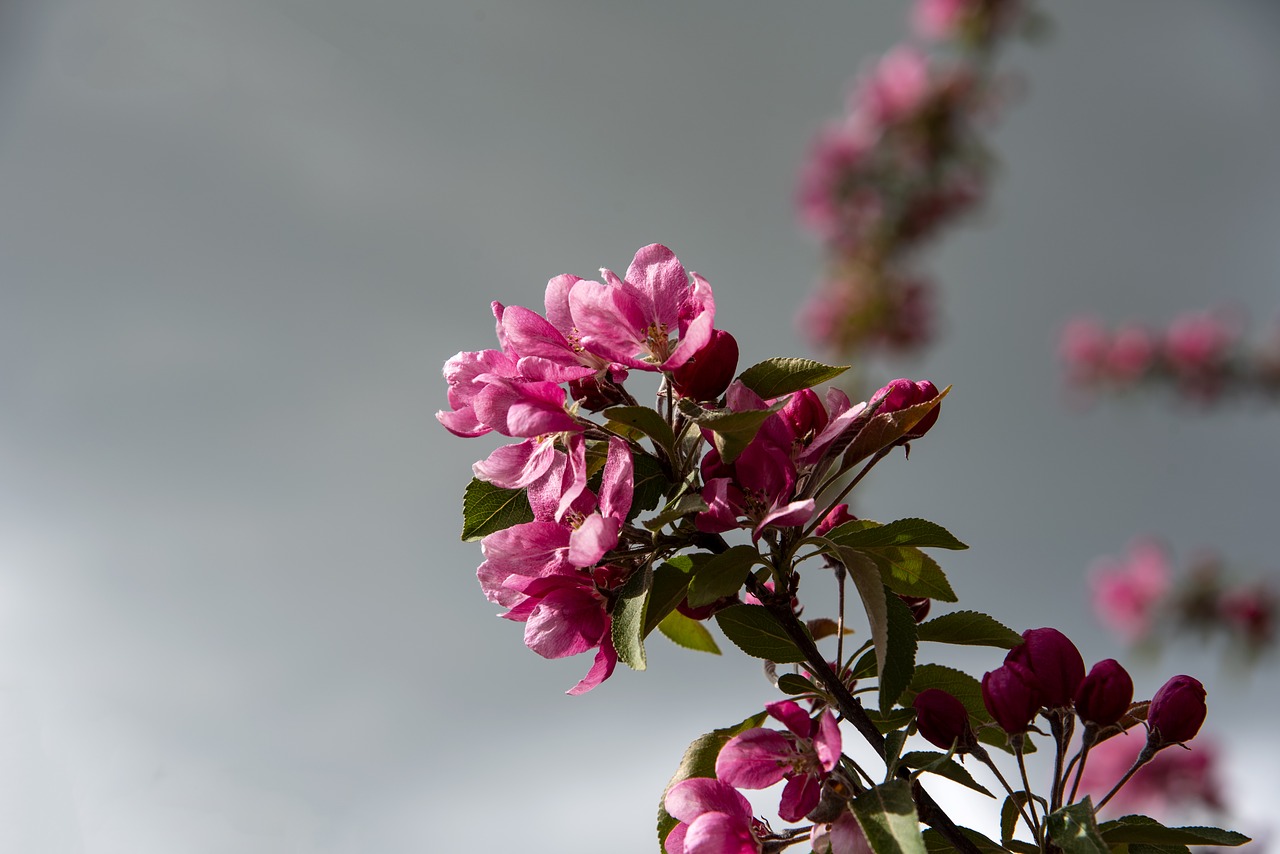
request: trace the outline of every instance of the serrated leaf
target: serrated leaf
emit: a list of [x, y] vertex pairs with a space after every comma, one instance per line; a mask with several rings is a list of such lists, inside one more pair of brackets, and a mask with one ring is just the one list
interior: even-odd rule
[[1022, 809], [1028, 803], [1029, 799], [1025, 791], [1017, 791], [1006, 797], [1002, 805], [1000, 822], [1001, 844], [1009, 848], [1014, 842], [1013, 837], [1018, 823], [1022, 815]]
[[684, 648], [719, 655], [721, 652], [712, 635], [701, 622], [692, 619], [679, 612], [673, 610], [666, 615], [658, 625], [658, 630], [675, 644]]
[[657, 827], [660, 848], [675, 825], [679, 822], [667, 812], [664, 805], [666, 792], [683, 780], [696, 777], [714, 777], [716, 758], [723, 747], [731, 738], [746, 731], [761, 726], [768, 714], [762, 711], [732, 726], [715, 730], [696, 739], [688, 746], [675, 773], [665, 787], [659, 806]]
[[[931, 854], [954, 854], [956, 849], [948, 839], [935, 829], [930, 828], [923, 831], [923, 838], [927, 851]], [[1006, 854], [1005, 849], [982, 834], [969, 828], [959, 827], [960, 832], [971, 841], [982, 854]]]
[[645, 618], [643, 635], [647, 637], [662, 621], [670, 613], [684, 600], [690, 579], [688, 571], [682, 569], [673, 562], [680, 558], [674, 558], [657, 567], [654, 571]]
[[610, 420], [636, 429], [653, 440], [656, 446], [662, 449], [670, 458], [675, 444], [675, 435], [664, 417], [652, 408], [641, 406], [618, 406], [604, 410], [602, 414]]
[[890, 546], [933, 547], [954, 550], [963, 550], [969, 547], [940, 525], [923, 519], [915, 518], [905, 518], [882, 525], [868, 520], [853, 520], [836, 527], [827, 535], [829, 539], [841, 545], [858, 548], [872, 548]]
[[612, 615], [612, 638], [619, 659], [633, 669], [641, 671], [647, 668], [643, 641], [646, 609], [653, 578], [652, 566], [647, 564], [632, 575], [619, 591]]
[[797, 674], [784, 674], [778, 678], [777, 686], [784, 694], [793, 695], [820, 693], [814, 684], [804, 677]]
[[850, 366], [832, 366], [808, 359], [781, 357], [775, 357], [760, 362], [743, 371], [738, 378], [746, 386], [764, 399], [775, 398], [821, 384], [839, 376], [848, 370]]
[[1111, 854], [1108, 845], [1099, 832], [1091, 799], [1087, 797], [1080, 802], [1061, 808], [1047, 816], [1046, 825], [1050, 839], [1066, 854]]
[[[859, 594], [867, 617], [877, 663], [877, 675], [882, 677], [889, 654], [889, 636], [888, 609], [884, 585], [879, 570], [871, 560], [860, 552], [842, 547], [837, 547], [838, 556]], [[887, 712], [888, 708], [882, 702], [881, 709]]]
[[886, 712], [891, 709], [911, 681], [914, 669], [917, 648], [916, 637], [916, 623], [909, 607], [896, 595], [886, 595], [888, 622], [888, 642], [887, 658], [880, 670], [878, 691], [881, 711]]
[[489, 534], [517, 525], [533, 521], [534, 517], [524, 489], [503, 489], [481, 480], [473, 478], [464, 492], [463, 513], [464, 520], [461, 537], [462, 541], [473, 541], [481, 539]]
[[699, 494], [687, 494], [682, 496], [655, 516], [643, 522], [644, 527], [651, 531], [657, 531], [666, 525], [692, 514], [706, 511], [709, 507]]
[[848, 468], [869, 457], [900, 439], [913, 427], [940, 403], [950, 390], [951, 386], [942, 390], [937, 398], [892, 412], [879, 412], [870, 419], [853, 440], [843, 457], [842, 468]]
[[742, 604], [729, 607], [716, 613], [715, 620], [727, 638], [748, 655], [780, 663], [798, 663], [804, 660], [803, 654], [778, 622], [764, 606]]
[[884, 734], [904, 728], [914, 720], [915, 714], [913, 709], [905, 708], [899, 708], [882, 715], [877, 709], [865, 709], [867, 715], [878, 731]]
[[883, 785], [872, 788], [858, 795], [852, 802], [852, 810], [875, 854], [925, 854], [925, 847], [909, 785], [905, 780], [896, 779]]
[[738, 545], [716, 555], [696, 570], [689, 587], [688, 596], [689, 606], [700, 607], [737, 593], [741, 588], [753, 565], [760, 560], [760, 555], [755, 547], [748, 545]]
[[1152, 818], [1140, 815], [1130, 815], [1102, 824], [1099, 828], [1100, 834], [1107, 844], [1113, 846], [1121, 844], [1140, 844], [1164, 846], [1180, 845], [1240, 846], [1252, 840], [1248, 837], [1239, 833], [1214, 827], [1167, 827]]
[[941, 776], [993, 798], [996, 796], [976, 781], [964, 767], [943, 753], [932, 751], [914, 751], [901, 756], [900, 763], [910, 768], [919, 769]]
[[633, 490], [632, 505], [627, 515], [628, 522], [641, 513], [652, 510], [658, 506], [671, 486], [659, 462], [654, 458], [646, 454], [633, 454]]
[[856, 549], [872, 559], [880, 570], [884, 583], [894, 592], [902, 595], [935, 599], [946, 602], [956, 602], [957, 598], [940, 566], [933, 559], [917, 548], [906, 546], [894, 546], [871, 549]]
[[919, 625], [917, 631], [918, 640], [963, 645], [976, 645], [1010, 649], [1022, 643], [1020, 635], [988, 615], [977, 611], [963, 610], [942, 615]]

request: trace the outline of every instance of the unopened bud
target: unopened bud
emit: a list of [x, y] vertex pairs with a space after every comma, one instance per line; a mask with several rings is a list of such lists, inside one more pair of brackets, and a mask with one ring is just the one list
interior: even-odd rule
[[1187, 675], [1178, 675], [1167, 681], [1157, 692], [1153, 698], [1148, 712], [1147, 721], [1151, 731], [1150, 740], [1157, 740], [1161, 745], [1186, 742], [1195, 736], [1203, 723], [1207, 714], [1206, 691], [1199, 681]]
[[709, 342], [672, 373], [672, 385], [680, 396], [699, 401], [714, 400], [724, 393], [735, 376], [739, 353], [736, 339], [728, 332], [721, 330], [713, 330]]
[[1085, 724], [1100, 728], [1114, 725], [1125, 715], [1132, 701], [1134, 687], [1132, 679], [1125, 669], [1113, 659], [1106, 659], [1095, 664], [1078, 688], [1075, 697], [1076, 713]]
[[[916, 382], [902, 377], [891, 381], [872, 396], [870, 403], [880, 402], [878, 413], [895, 412], [937, 398], [940, 393], [933, 383], [927, 380]], [[940, 409], [940, 403], [931, 410], [905, 434], [898, 440], [897, 444], [904, 444], [924, 436], [938, 420]]]
[[1043, 703], [1050, 708], [1060, 708], [1069, 706], [1085, 676], [1085, 668], [1081, 654], [1072, 642], [1058, 630], [1051, 628], [1040, 628], [1025, 631], [1022, 636], [1025, 642], [1009, 651], [1005, 662], [1014, 661], [1026, 666], [1034, 675], [1040, 687]]
[[899, 598], [910, 608], [914, 620], [918, 624], [924, 621], [930, 612], [931, 606], [931, 600], [927, 597], [915, 597], [898, 594]]
[[625, 397], [619, 388], [610, 380], [593, 376], [589, 376], [583, 379], [573, 380], [568, 383], [569, 392], [573, 398], [586, 409], [590, 411], [600, 411], [625, 402]]
[[916, 724], [921, 735], [928, 741], [944, 750], [950, 750], [954, 743], [958, 752], [963, 753], [975, 740], [970, 723], [968, 713], [963, 704], [954, 696], [942, 690], [931, 688], [918, 693], [913, 702], [916, 713]]
[[981, 685], [984, 705], [1001, 728], [1011, 736], [1026, 732], [1042, 704], [1038, 683], [1033, 673], [1026, 667], [1015, 661], [1006, 661], [1004, 665], [984, 675]]
[[836, 527], [849, 521], [854, 521], [858, 518], [850, 513], [848, 503], [843, 503], [836, 506], [819, 522], [814, 531], [814, 536], [823, 537]]

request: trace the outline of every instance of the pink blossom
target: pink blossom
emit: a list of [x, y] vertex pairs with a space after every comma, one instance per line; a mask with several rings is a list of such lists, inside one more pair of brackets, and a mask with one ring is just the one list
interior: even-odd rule
[[639, 250], [623, 278], [606, 269], [600, 270], [607, 283], [581, 280], [574, 282], [568, 292], [569, 310], [583, 347], [602, 357], [627, 366], [650, 371], [677, 369], [709, 342], [714, 325], [715, 305], [710, 285], [696, 273], [691, 278], [672, 251], [664, 246], [653, 244]]
[[783, 527], [801, 525], [808, 521], [815, 507], [814, 498], [795, 499], [797, 473], [794, 462], [781, 450], [768, 442], [751, 442], [734, 463], [735, 478], [715, 478], [704, 485], [702, 496], [710, 508], [694, 518], [698, 529], [710, 533], [719, 533], [740, 527], [739, 518], [744, 516], [752, 530], [754, 539], [758, 539], [768, 526]]
[[841, 736], [835, 718], [825, 709], [814, 719], [793, 701], [782, 701], [765, 706], [770, 715], [788, 727], [788, 733], [757, 727], [731, 738], [716, 759], [716, 777], [731, 786], [753, 789], [767, 788], [782, 780], [787, 779], [778, 813], [785, 821], [799, 821], [816, 806], [820, 798], [822, 782], [837, 764], [841, 754]]
[[1209, 372], [1218, 369], [1227, 359], [1238, 338], [1238, 331], [1224, 320], [1210, 312], [1197, 312], [1183, 315], [1175, 319], [1166, 333], [1164, 344], [1166, 357], [1176, 371], [1193, 374]]
[[1059, 343], [1059, 355], [1074, 380], [1092, 380], [1101, 375], [1107, 358], [1110, 346], [1109, 336], [1103, 325], [1092, 317], [1077, 317], [1068, 322], [1064, 328]]
[[1277, 604], [1275, 593], [1262, 583], [1230, 590], [1223, 594], [1219, 602], [1219, 611], [1224, 619], [1252, 649], [1259, 649], [1274, 639]]
[[909, 46], [899, 46], [884, 56], [859, 86], [850, 111], [865, 110], [869, 118], [878, 125], [892, 124], [903, 121], [917, 112], [932, 93], [927, 55]]
[[1128, 325], [1120, 328], [1115, 332], [1106, 356], [1106, 365], [1110, 378], [1117, 382], [1128, 383], [1138, 380], [1152, 368], [1156, 355], [1156, 345], [1148, 331], [1137, 325]]
[[[1159, 751], [1153, 760], [1138, 771], [1104, 808], [1113, 816], [1139, 812], [1157, 818], [1184, 820], [1188, 807], [1199, 806], [1218, 811], [1223, 807], [1222, 788], [1219, 776], [1220, 753], [1211, 742], [1201, 739], [1191, 750], [1169, 749]], [[1091, 748], [1081, 779], [1080, 793], [1093, 795], [1095, 803], [1116, 784], [1132, 765], [1145, 743], [1140, 731], [1110, 738]]]
[[459, 352], [444, 363], [443, 372], [448, 388], [448, 395], [451, 411], [438, 411], [435, 418], [449, 431], [461, 437], [474, 437], [490, 433], [494, 428], [480, 419], [474, 408], [475, 399], [488, 385], [491, 377], [511, 378], [517, 376], [516, 361], [509, 355], [499, 350]]
[[669, 833], [663, 845], [668, 854], [760, 854], [762, 847], [757, 830], [762, 829], [753, 816], [750, 804], [744, 796], [730, 785], [713, 778], [691, 778], [678, 782], [664, 796], [664, 807], [680, 823]]
[[912, 21], [915, 32], [923, 38], [931, 40], [942, 41], [954, 38], [962, 22], [975, 4], [973, 0], [917, 0], [912, 12]]
[[853, 814], [845, 811], [833, 824], [815, 824], [812, 829], [810, 838], [812, 851], [816, 854], [872, 854], [872, 849], [865, 835]]
[[1096, 561], [1091, 573], [1092, 601], [1094, 612], [1105, 625], [1129, 643], [1138, 642], [1149, 633], [1154, 612], [1169, 590], [1171, 571], [1166, 551], [1156, 541], [1141, 539], [1131, 543], [1127, 559], [1104, 558]]

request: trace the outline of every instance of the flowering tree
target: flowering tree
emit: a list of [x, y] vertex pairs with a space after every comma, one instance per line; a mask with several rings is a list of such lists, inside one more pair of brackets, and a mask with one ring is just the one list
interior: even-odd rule
[[[707, 279], [688, 273], [669, 248], [653, 244], [638, 251], [623, 277], [602, 269], [603, 282], [558, 275], [546, 286], [544, 314], [494, 303], [498, 348], [459, 353], [445, 364], [449, 409], [437, 415], [444, 427], [463, 438], [495, 433], [514, 439], [477, 463], [464, 497], [464, 540], [479, 540], [484, 559], [477, 572], [483, 593], [524, 629], [525, 645], [547, 659], [590, 653], [593, 661], [570, 695], [594, 690], [612, 675], [618, 661], [643, 671], [646, 639], [655, 630], [690, 650], [720, 651], [708, 620], [743, 653], [764, 660], [780, 697], [734, 725], [706, 734], [690, 744], [661, 800], [658, 844], [669, 854], [762, 854], [805, 844], [814, 852], [920, 854], [928, 850], [1109, 853], [1127, 846], [1240, 845], [1247, 837], [1215, 828], [1169, 828], [1141, 815], [1101, 823], [1096, 815], [1149, 762], [1195, 737], [1206, 715], [1205, 690], [1192, 676], [1176, 675], [1148, 702], [1133, 703], [1133, 683], [1119, 663], [1103, 660], [1088, 672], [1073, 643], [1051, 627], [1016, 633], [985, 613], [960, 609], [927, 620], [931, 601], [956, 602], [956, 593], [928, 549], [966, 549], [945, 527], [914, 517], [882, 524], [852, 516], [845, 500], [873, 468], [935, 427], [946, 390], [927, 381], [895, 380], [859, 403], [838, 390], [814, 391], [846, 368], [797, 358], [770, 358], [739, 372], [737, 340], [715, 326], [715, 299]], [[1004, 791], [999, 843], [955, 822], [925, 789], [924, 775], [938, 775], [991, 795], [958, 759], [967, 756], [984, 766]], [[1142, 749], [1098, 801], [1077, 794], [1092, 751], [1118, 734], [1145, 727]], [[984, 645], [1005, 651], [1004, 662], [979, 679], [921, 656], [921, 645]], [[802, 578], [832, 573], [840, 594], [821, 617], [800, 601]], [[783, 783], [777, 827], [756, 815], [741, 791]], [[1052, 775], [1033, 788], [1023, 758], [1037, 739], [1054, 755]], [[845, 751], [846, 726], [870, 745], [879, 761], [871, 768]], [[846, 650], [846, 618], [865, 623], [870, 641]], [[656, 381], [643, 405], [628, 384], [645, 375]], [[860, 615], [846, 615], [845, 590], [851, 580]], [[939, 750], [906, 749], [917, 734]]]

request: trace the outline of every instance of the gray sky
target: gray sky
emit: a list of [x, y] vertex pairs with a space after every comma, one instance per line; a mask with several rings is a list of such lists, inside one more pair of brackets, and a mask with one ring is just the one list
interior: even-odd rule
[[[905, 32], [903, 4], [497, 0], [472, 4], [323, 0], [10, 0], [0, 6], [0, 660], [0, 850], [65, 854], [652, 851], [653, 807], [686, 742], [773, 699], [752, 660], [702, 658], [653, 641], [648, 673], [620, 672], [587, 698], [564, 697], [589, 661], [544, 662], [521, 645], [519, 628], [497, 620], [474, 580], [477, 546], [456, 541], [468, 465], [492, 446], [448, 437], [431, 416], [445, 401], [438, 365], [456, 351], [493, 347], [490, 299], [536, 307], [550, 275], [624, 268], [639, 245], [664, 241], [716, 288], [720, 323], [742, 341], [745, 360], [810, 352], [791, 330], [796, 302], [820, 273], [820, 252], [793, 224], [792, 182], [811, 133], [841, 106], [851, 76]], [[884, 369], [956, 385], [937, 430], [861, 489], [862, 511], [881, 520], [919, 514], [944, 524], [974, 547], [943, 559], [961, 600], [1020, 628], [1052, 623], [1075, 635], [1089, 661], [1121, 652], [1087, 616], [1085, 567], [1143, 531], [1162, 535], [1182, 558], [1209, 544], [1252, 572], [1276, 571], [1277, 412], [1191, 413], [1158, 396], [1079, 413], [1067, 405], [1052, 352], [1059, 325], [1075, 311], [1157, 323], [1206, 304], [1236, 307], [1261, 325], [1275, 316], [1280, 266], [1280, 13], [1268, 1], [1080, 0], [1058, 6], [1053, 41], [1013, 53], [1027, 92], [996, 134], [1004, 164], [992, 204], [930, 259], [945, 295], [945, 338], [921, 363]], [[1233, 757], [1280, 753], [1249, 710], [1277, 701], [1274, 668], [1244, 677], [1191, 646], [1137, 671], [1142, 692], [1176, 671], [1201, 674], [1211, 689], [1211, 722]], [[1252, 816], [1268, 814], [1266, 778], [1235, 762], [1233, 777]], [[978, 674], [999, 661], [993, 651], [950, 659]]]

